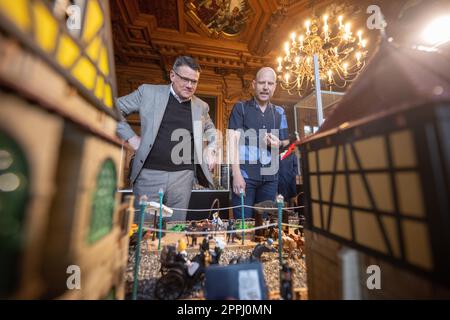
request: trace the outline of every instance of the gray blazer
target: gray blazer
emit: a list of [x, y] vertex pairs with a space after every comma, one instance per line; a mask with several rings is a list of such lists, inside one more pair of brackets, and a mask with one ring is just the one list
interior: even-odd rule
[[[154, 144], [168, 101], [170, 94], [170, 85], [152, 85], [144, 84], [130, 94], [116, 99], [116, 103], [122, 114], [122, 119], [118, 124], [117, 129], [117, 133], [120, 138], [126, 141], [135, 135], [135, 133], [125, 119], [130, 113], [138, 112], [140, 116], [141, 126], [141, 142], [135, 156], [131, 170], [131, 183], [134, 183], [142, 168], [144, 163]], [[191, 103], [193, 126], [194, 148], [194, 161], [201, 167], [201, 171], [196, 164], [195, 166], [197, 179], [199, 183], [205, 186], [214, 187], [212, 176], [203, 157], [203, 140], [207, 140], [207, 148], [216, 148], [216, 131], [213, 123], [209, 115], [209, 108], [208, 104], [193, 95]]]

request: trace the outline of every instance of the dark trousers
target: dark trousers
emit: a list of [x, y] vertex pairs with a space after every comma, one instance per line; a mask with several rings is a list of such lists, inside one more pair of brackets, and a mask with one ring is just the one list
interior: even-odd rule
[[[249, 179], [245, 179], [246, 185], [244, 200], [244, 205], [254, 206], [255, 203], [257, 203], [268, 200], [275, 201], [276, 196], [278, 187], [278, 180], [268, 181], [260, 181]], [[241, 204], [240, 195], [236, 195], [233, 191], [232, 194], [232, 205], [236, 206]], [[244, 218], [253, 218], [254, 216], [252, 208], [247, 208], [246, 206], [244, 213]], [[242, 217], [242, 213], [241, 208], [233, 208], [234, 219], [239, 219]]]

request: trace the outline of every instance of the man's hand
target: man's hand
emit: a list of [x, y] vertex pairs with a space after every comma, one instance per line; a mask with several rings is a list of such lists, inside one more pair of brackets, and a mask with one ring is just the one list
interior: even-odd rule
[[270, 133], [266, 133], [266, 136], [264, 138], [265, 143], [269, 146], [273, 146], [277, 148], [281, 146], [281, 142], [278, 137]]
[[138, 136], [136, 135], [134, 136], [128, 140], [128, 142], [132, 148], [136, 151], [139, 147], [140, 146], [141, 138]]
[[205, 159], [208, 166], [209, 171], [212, 171], [216, 165], [217, 163], [217, 159], [215, 151], [212, 149], [207, 149], [206, 154], [206, 159]]
[[245, 195], [245, 190], [246, 184], [244, 179], [241, 174], [237, 174], [239, 175], [233, 175], [233, 191], [236, 195], [240, 195], [240, 190], [243, 190]]

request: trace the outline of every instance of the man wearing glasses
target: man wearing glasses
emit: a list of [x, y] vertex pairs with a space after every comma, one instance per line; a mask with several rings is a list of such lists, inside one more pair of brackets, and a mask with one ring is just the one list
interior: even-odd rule
[[[193, 185], [196, 179], [199, 184], [208, 187], [213, 187], [213, 180], [210, 172], [215, 164], [216, 131], [208, 112], [209, 108], [205, 102], [194, 96], [198, 83], [201, 70], [199, 65], [193, 58], [186, 56], [180, 56], [176, 60], [170, 73], [171, 85], [142, 85], [135, 91], [128, 95], [117, 99], [116, 103], [124, 118], [132, 113], [139, 113], [141, 124], [141, 136], [138, 136], [124, 119], [118, 124], [117, 131], [118, 136], [129, 143], [136, 153], [131, 168], [131, 181], [137, 205], [141, 196], [146, 195], [149, 201], [159, 201], [158, 191], [162, 189], [164, 193], [163, 203], [169, 207], [187, 209]], [[175, 210], [171, 220], [176, 221], [185, 221], [187, 210]]]

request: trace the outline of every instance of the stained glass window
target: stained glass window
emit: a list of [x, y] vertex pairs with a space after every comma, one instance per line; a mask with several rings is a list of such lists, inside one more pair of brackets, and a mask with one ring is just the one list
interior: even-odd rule
[[93, 195], [92, 204], [90, 228], [88, 235], [88, 242], [93, 243], [105, 236], [111, 230], [115, 204], [115, 195], [117, 179], [116, 176], [116, 169], [112, 160], [106, 160], [103, 164], [97, 177], [96, 188]]
[[15, 283], [18, 281], [19, 259], [23, 243], [23, 224], [25, 216], [25, 209], [28, 192], [28, 167], [26, 161], [25, 156], [17, 144], [8, 136], [0, 131], [0, 298], [6, 297], [13, 292]]

